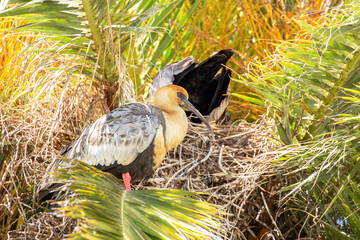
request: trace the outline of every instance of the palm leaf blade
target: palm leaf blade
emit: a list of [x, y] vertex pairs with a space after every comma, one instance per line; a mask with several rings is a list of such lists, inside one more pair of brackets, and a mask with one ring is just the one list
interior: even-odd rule
[[80, 239], [81, 234], [93, 235], [94, 239], [98, 239], [116, 237], [116, 238], [127, 237], [130, 239], [164, 239], [164, 235], [169, 239], [177, 239], [181, 236], [187, 236], [191, 238], [201, 239], [218, 238], [214, 232], [218, 229], [220, 217], [217, 216], [219, 212], [219, 207], [194, 198], [194, 193], [175, 190], [149, 190], [125, 191], [121, 182], [112, 175], [98, 170], [86, 164], [79, 161], [73, 161], [70, 168], [66, 170], [59, 170], [57, 177], [66, 183], [69, 189], [77, 194], [70, 201], [67, 206], [63, 201], [64, 206], [62, 209], [70, 216], [74, 218], [86, 220], [88, 224], [83, 224], [79, 232], [71, 236], [75, 239]]

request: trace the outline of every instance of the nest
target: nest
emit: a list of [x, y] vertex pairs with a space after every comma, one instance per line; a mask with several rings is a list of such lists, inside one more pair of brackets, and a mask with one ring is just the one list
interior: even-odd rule
[[76, 220], [62, 215], [56, 215], [52, 212], [42, 212], [35, 215], [31, 218], [25, 223], [21, 225], [19, 229], [12, 231], [10, 231], [8, 235], [8, 239], [43, 239], [60, 240], [65, 238], [67, 234], [72, 233], [78, 224]]
[[[161, 166], [150, 179], [136, 187], [136, 189], [149, 188], [173, 188], [195, 192], [207, 193], [202, 198], [206, 201], [221, 206], [222, 211], [225, 212], [223, 226], [227, 233], [227, 239], [257, 239], [261, 236], [265, 236], [264, 229], [271, 234], [273, 224], [269, 220], [268, 212], [264, 210], [264, 204], [268, 205], [269, 212], [273, 210], [277, 189], [272, 180], [275, 169], [270, 163], [274, 156], [269, 154], [275, 147], [265, 124], [252, 124], [241, 122], [232, 125], [218, 126], [212, 126], [217, 140], [212, 141], [213, 150], [209, 158], [205, 158], [210, 148], [210, 142], [208, 130], [204, 126], [192, 124], [184, 141], [173, 151], [169, 153]], [[271, 198], [273, 203], [267, 203]]]

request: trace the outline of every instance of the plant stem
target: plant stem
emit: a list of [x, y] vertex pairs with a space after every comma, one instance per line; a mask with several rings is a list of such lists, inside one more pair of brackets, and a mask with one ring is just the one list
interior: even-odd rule
[[106, 35], [102, 30], [99, 21], [96, 16], [90, 0], [82, 0], [85, 16], [88, 22], [92, 37], [91, 38], [95, 45], [95, 50], [99, 59], [98, 63], [103, 72], [102, 74], [103, 78], [103, 82], [105, 82], [105, 96], [107, 100], [107, 104], [110, 110], [115, 109], [115, 94], [116, 84], [119, 78], [119, 74], [116, 70], [116, 62], [114, 61], [115, 57], [111, 54], [113, 53], [106, 44]]
[[115, 58], [110, 56], [111, 51], [106, 51], [106, 37], [103, 33], [98, 20], [92, 7], [91, 1], [87, 0], [82, 0], [84, 11], [86, 16], [85, 16], [88, 22], [90, 30], [91, 30], [92, 38], [91, 40], [94, 41], [95, 49], [98, 54], [100, 68], [104, 70], [104, 76], [105, 80], [111, 83], [115, 83], [118, 78], [118, 74], [113, 71], [115, 62], [111, 60]]

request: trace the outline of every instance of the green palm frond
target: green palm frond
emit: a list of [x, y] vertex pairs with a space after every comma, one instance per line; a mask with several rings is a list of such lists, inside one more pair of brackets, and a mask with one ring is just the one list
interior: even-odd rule
[[189, 239], [220, 239], [223, 232], [219, 230], [220, 228], [219, 206], [213, 205], [197, 199], [194, 193], [170, 189], [129, 191], [125, 190], [122, 183], [112, 175], [101, 171], [80, 161], [73, 161], [70, 168], [61, 170], [57, 174], [57, 178], [65, 182], [69, 190], [75, 193], [75, 196], [67, 202], [63, 202], [64, 206], [63, 209], [67, 215], [77, 219], [81, 219], [79, 231], [70, 236], [73, 239]]
[[354, 108], [343, 100], [344, 93], [343, 88], [355, 88], [354, 84], [359, 81], [360, 56], [359, 51], [360, 43], [358, 34], [360, 26], [360, 14], [356, 4], [342, 11], [337, 10], [337, 12], [323, 19], [324, 24], [319, 27], [313, 27], [303, 22], [299, 22], [307, 34], [311, 36], [311, 40], [301, 40], [295, 43], [286, 43], [278, 47], [279, 55], [274, 57], [272, 62], [265, 66], [258, 66], [263, 75], [248, 75], [242, 83], [254, 88], [260, 95], [261, 105], [269, 106], [274, 117], [279, 120], [277, 124], [280, 137], [285, 144], [289, 144], [311, 139], [324, 132], [331, 131], [332, 118], [337, 115], [352, 112], [359, 112], [359, 107]]
[[[146, 67], [135, 66], [138, 58], [146, 58], [145, 64], [152, 66], [163, 55], [162, 50], [156, 50], [154, 55], [149, 49], [155, 49], [165, 41], [167, 45], [171, 43], [173, 31], [169, 21], [186, 21], [196, 7], [196, 3], [190, 10], [184, 7], [185, 0], [164, 0], [160, 1], [134, 0], [111, 1], [101, 0], [77, 0], [73, 1], [61, 0], [48, 0], [44, 1], [32, 0], [10, 0], [6, 9], [0, 11], [0, 17], [8, 21], [20, 20], [27, 23], [15, 28], [6, 30], [28, 32], [37, 37], [47, 37], [48, 41], [56, 43], [57, 48], [46, 48], [38, 50], [52, 53], [53, 58], [57, 54], [65, 54], [72, 58], [72, 67], [66, 70], [76, 74], [80, 73], [96, 79], [111, 86], [120, 83], [120, 97], [135, 89], [127, 89], [124, 85], [123, 78], [132, 74], [125, 70], [129, 67], [134, 67], [136, 74], [124, 79], [128, 82], [135, 81], [135, 87], [139, 88], [145, 81], [143, 72], [147, 72]], [[39, 66], [48, 66], [49, 59], [43, 59]], [[112, 95], [116, 94], [116, 87], [112, 87], [113, 91]], [[113, 96], [107, 96], [108, 102], [114, 98]], [[160, 39], [159, 32], [166, 32]], [[133, 83], [131, 83], [128, 88], [133, 88]]]
[[339, 239], [335, 236], [347, 236], [351, 239], [357, 239], [356, 236], [359, 236], [360, 210], [359, 186], [360, 182], [359, 176], [360, 172], [360, 154], [357, 152], [360, 147], [360, 133], [358, 128], [351, 131], [345, 130], [330, 133], [322, 136], [321, 140], [309, 142], [300, 146], [294, 146], [286, 147], [283, 153], [284, 157], [281, 162], [286, 162], [289, 168], [286, 174], [295, 179], [292, 184], [282, 189], [282, 192], [286, 193], [282, 200], [293, 200], [288, 204], [296, 209], [302, 209], [302, 212], [295, 211], [298, 219], [304, 219], [304, 215], [309, 214], [311, 221], [306, 222], [302, 222], [304, 231], [310, 236], [319, 234], [311, 224], [316, 224], [324, 227], [324, 231], [330, 236], [326, 239]]
[[360, 233], [360, 204], [359, 200], [360, 172], [360, 120], [359, 116], [360, 108], [359, 102], [360, 96], [359, 86], [360, 78], [360, 40], [359, 36], [360, 22], [360, 6], [358, 2], [340, 9], [334, 9], [332, 13], [323, 18], [319, 27], [314, 27], [302, 22], [301, 25], [310, 39], [285, 43], [277, 48], [278, 53], [266, 66], [257, 65], [259, 73], [247, 75], [242, 83], [252, 87], [260, 95], [252, 102], [267, 106], [271, 117], [275, 119], [278, 137], [285, 145], [284, 149], [277, 151], [282, 154], [277, 161], [282, 163], [287, 169], [286, 173], [292, 180], [288, 186], [281, 190], [287, 194], [283, 197], [292, 210], [292, 216], [301, 223], [301, 232], [296, 233], [295, 236], [327, 237], [327, 239], [357, 239]]
[[[155, 51], [150, 61], [150, 65], [156, 64], [157, 60], [161, 60], [159, 67], [161, 68], [168, 64], [173, 58], [176, 52], [176, 48], [174, 46], [173, 37], [176, 33], [175, 27], [172, 23], [172, 25], [168, 26], [166, 30], [167, 34], [162, 37], [159, 43], [156, 47]], [[182, 8], [178, 8], [174, 14], [174, 16], [178, 19], [176, 23], [183, 27], [186, 23], [190, 20], [190, 16], [194, 13], [198, 6], [205, 5], [206, 2], [199, 0], [195, 0], [189, 7], [184, 5]], [[189, 31], [185, 32], [187, 33], [182, 34], [181, 38], [184, 43], [189, 37]], [[187, 1], [184, 0], [177, 3], [179, 7]], [[149, 39], [147, 46], [151, 46], [151, 39]], [[171, 6], [170, 5], [168, 11], [169, 11]], [[145, 49], [145, 53], [148, 51]], [[155, 36], [150, 36], [153, 38]]]

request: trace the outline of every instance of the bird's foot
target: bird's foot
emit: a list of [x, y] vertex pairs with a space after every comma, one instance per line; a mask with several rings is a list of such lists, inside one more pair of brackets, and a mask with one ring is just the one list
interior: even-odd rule
[[123, 173], [122, 176], [124, 183], [125, 188], [130, 191], [131, 191], [131, 187], [130, 183], [131, 181], [131, 177], [129, 173], [127, 172], [125, 173]]

